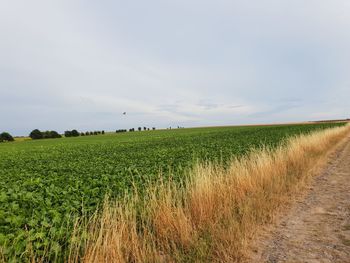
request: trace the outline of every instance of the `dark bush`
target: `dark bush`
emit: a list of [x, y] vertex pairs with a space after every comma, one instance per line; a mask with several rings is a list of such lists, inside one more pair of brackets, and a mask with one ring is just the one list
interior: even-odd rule
[[29, 136], [33, 139], [43, 139], [56, 138], [60, 138], [62, 137], [58, 132], [54, 131], [43, 131], [43, 132], [37, 129], [36, 129], [32, 131]]
[[105, 132], [106, 131], [102, 130], [102, 134], [105, 134]]
[[0, 142], [2, 142], [6, 141], [10, 142], [14, 141], [14, 139], [8, 132], [4, 132], [0, 134]]
[[65, 131], [64, 134], [65, 137], [72, 137], [72, 132], [70, 131]]
[[43, 135], [41, 131], [37, 129], [33, 130], [30, 134], [29, 137], [34, 140], [37, 139], [42, 139], [43, 137]]
[[75, 129], [71, 131], [72, 137], [77, 137], [81, 134], [76, 130]]
[[42, 131], [43, 140], [44, 139], [50, 138], [50, 132], [48, 131]]
[[50, 134], [51, 138], [61, 138], [62, 136], [62, 135], [55, 131], [50, 131]]
[[64, 137], [76, 137], [80, 136], [80, 133], [76, 130], [75, 129], [71, 131], [65, 131], [64, 135], [66, 136]]
[[60, 138], [62, 137], [58, 132], [54, 131], [44, 131], [43, 133], [42, 131], [43, 139], [50, 138]]

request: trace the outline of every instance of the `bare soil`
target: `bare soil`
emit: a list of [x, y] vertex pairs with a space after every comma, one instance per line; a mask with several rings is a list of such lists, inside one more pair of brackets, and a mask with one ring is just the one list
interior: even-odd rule
[[252, 247], [248, 262], [268, 262], [272, 263], [283, 262], [308, 262], [312, 263], [320, 262], [324, 263], [335, 262], [339, 262], [343, 263], [350, 262], [350, 136], [331, 155], [328, 161], [328, 165], [312, 181], [309, 185], [307, 192], [298, 197], [286, 214], [280, 217], [270, 229], [265, 229], [257, 239], [256, 243]]

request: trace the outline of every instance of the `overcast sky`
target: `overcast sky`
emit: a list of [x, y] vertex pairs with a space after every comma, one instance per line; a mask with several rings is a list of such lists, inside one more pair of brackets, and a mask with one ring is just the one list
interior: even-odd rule
[[25, 135], [35, 128], [63, 131], [67, 129], [92, 130], [111, 130], [142, 126], [151, 127], [221, 125], [299, 121], [350, 117], [350, 1], [346, 0], [208, 0], [88, 1], [60, 0], [54, 1], [0, 0], [0, 131], [8, 131], [16, 135]]

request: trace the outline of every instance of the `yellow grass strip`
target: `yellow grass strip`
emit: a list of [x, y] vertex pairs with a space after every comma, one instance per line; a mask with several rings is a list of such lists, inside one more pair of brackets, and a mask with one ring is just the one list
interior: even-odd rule
[[143, 198], [136, 196], [120, 202], [107, 201], [101, 214], [94, 217], [88, 225], [86, 239], [76, 237], [79, 241], [86, 240], [77, 246], [73, 244], [69, 262], [238, 262], [242, 261], [248, 243], [259, 227], [270, 222], [280, 207], [289, 202], [292, 197], [309, 179], [316, 164], [325, 159], [327, 152], [349, 133], [350, 127], [346, 126], [316, 132], [289, 139], [287, 144], [274, 150], [265, 150], [254, 151], [244, 158], [233, 160], [228, 169], [208, 163], [196, 165], [182, 188], [171, 182], [163, 182], [156, 186], [149, 187], [147, 196]]

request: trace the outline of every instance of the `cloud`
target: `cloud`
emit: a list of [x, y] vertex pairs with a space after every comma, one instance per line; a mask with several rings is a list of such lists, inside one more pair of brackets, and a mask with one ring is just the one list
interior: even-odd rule
[[[69, 128], [110, 130], [142, 125], [151, 125], [156, 127], [236, 124], [263, 122], [300, 121], [315, 118], [334, 118], [349, 117], [350, 78], [348, 72], [350, 65], [350, 2], [343, 0], [280, 1], [276, 0], [220, 1], [113, 1], [109, 0], [102, 3], [91, 1], [68, 1], [50, 2], [42, 0], [27, 1], [16, 0], [1, 2], [0, 10], [0, 112], [7, 112], [0, 115], [0, 130], [7, 130], [15, 134], [27, 134], [33, 128], [64, 130]], [[125, 111], [130, 112], [127, 119], [119, 114]]]

